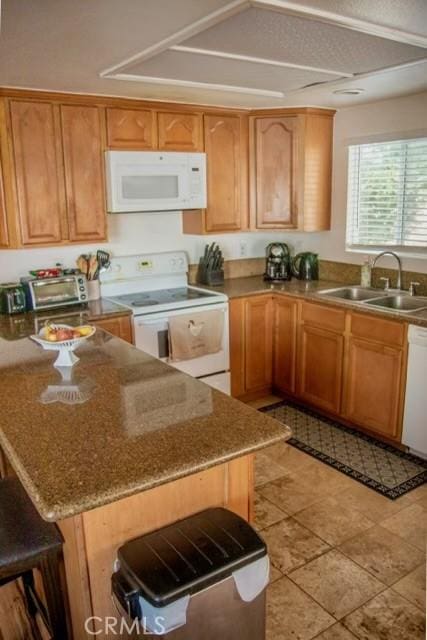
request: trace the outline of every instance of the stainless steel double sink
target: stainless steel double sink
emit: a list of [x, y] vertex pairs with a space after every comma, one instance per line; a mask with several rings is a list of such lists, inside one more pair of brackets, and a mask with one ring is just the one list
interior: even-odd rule
[[372, 288], [366, 288], [359, 286], [348, 286], [319, 291], [317, 295], [327, 298], [339, 299], [345, 301], [367, 305], [386, 311], [391, 311], [405, 313], [412, 313], [427, 309], [427, 297], [415, 296], [411, 296], [409, 293], [391, 290], [387, 292]]

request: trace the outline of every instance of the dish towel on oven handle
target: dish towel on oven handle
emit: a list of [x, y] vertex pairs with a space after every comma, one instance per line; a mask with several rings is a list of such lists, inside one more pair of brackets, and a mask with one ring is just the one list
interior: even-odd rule
[[188, 360], [219, 352], [223, 347], [222, 343], [224, 330], [224, 310], [216, 310], [191, 313], [183, 315], [173, 316], [168, 320], [169, 328], [169, 358], [171, 362], [177, 361]]

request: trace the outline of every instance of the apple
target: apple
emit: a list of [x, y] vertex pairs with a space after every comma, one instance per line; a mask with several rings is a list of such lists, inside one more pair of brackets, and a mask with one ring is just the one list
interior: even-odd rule
[[60, 341], [66, 341], [72, 339], [74, 337], [72, 329], [64, 328], [59, 328], [57, 332], [57, 340]]

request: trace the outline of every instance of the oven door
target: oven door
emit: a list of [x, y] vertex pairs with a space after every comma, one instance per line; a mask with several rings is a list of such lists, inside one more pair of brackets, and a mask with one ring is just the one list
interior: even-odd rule
[[[153, 313], [134, 317], [135, 346], [140, 349], [160, 359], [194, 377], [202, 377], [229, 371], [229, 342], [228, 319], [228, 302], [181, 309], [176, 310], [165, 313]], [[211, 310], [222, 310], [225, 315], [224, 320], [224, 328], [222, 342], [222, 348], [219, 352], [179, 362], [169, 362], [169, 349], [168, 320], [171, 316], [184, 315], [195, 315], [199, 312], [207, 312]]]

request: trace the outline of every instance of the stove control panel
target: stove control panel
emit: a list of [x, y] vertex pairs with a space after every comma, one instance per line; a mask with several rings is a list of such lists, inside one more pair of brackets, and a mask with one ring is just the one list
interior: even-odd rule
[[151, 273], [153, 269], [153, 261], [149, 259], [144, 259], [139, 262], [139, 270], [140, 272]]
[[108, 271], [101, 273], [101, 282], [105, 284], [122, 280], [139, 278], [143, 277], [175, 275], [186, 276], [188, 268], [188, 261], [185, 251], [177, 251], [175, 252], [167, 252], [155, 254], [144, 254], [129, 256], [119, 256], [111, 258], [111, 265]]

